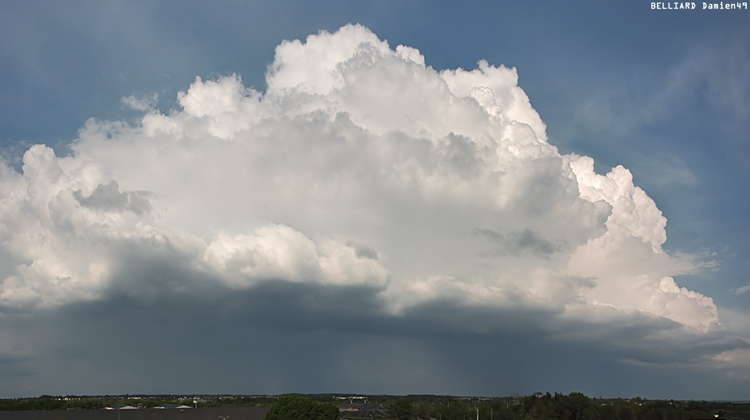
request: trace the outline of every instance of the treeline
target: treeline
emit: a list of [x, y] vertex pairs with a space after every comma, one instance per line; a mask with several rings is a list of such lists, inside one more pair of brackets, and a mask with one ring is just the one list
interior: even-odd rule
[[[635, 398], [630, 400], [618, 399], [592, 399], [580, 393], [572, 393], [568, 395], [547, 393], [522, 397], [488, 398], [459, 398], [450, 396], [416, 395], [397, 397], [384, 395], [367, 396], [368, 405], [383, 405], [388, 408], [386, 417], [379, 420], [629, 420], [750, 420], [750, 404], [744, 403], [735, 404], [723, 402], [646, 400]], [[143, 409], [151, 408], [164, 404], [182, 404], [193, 406], [193, 400], [170, 396], [144, 396], [136, 398], [77, 396], [43, 396], [36, 398], [14, 399], [0, 399], [0, 411], [83, 410], [96, 410], [117, 404], [129, 405]], [[241, 406], [268, 406], [278, 402], [279, 396], [205, 396], [198, 400], [198, 407]], [[330, 402], [335, 404], [350, 403], [345, 399], [341, 399], [340, 394], [318, 394], [306, 396], [318, 402]], [[348, 413], [343, 416], [355, 418], [356, 414]], [[355, 399], [355, 404], [365, 402]]]
[[[165, 404], [182, 404], [194, 407], [193, 399], [167, 398], [123, 398], [93, 397], [89, 398], [81, 397], [42, 396], [36, 398], [0, 399], [0, 411], [36, 411], [59, 410], [96, 410], [115, 405], [127, 405], [143, 409], [151, 408]], [[199, 400], [199, 407], [242, 406], [269, 406], [278, 400], [274, 397], [257, 397], [231, 396], [229, 397], [217, 397]]]
[[568, 395], [547, 393], [543, 395], [498, 399], [457, 399], [434, 401], [411, 398], [403, 398], [392, 402], [389, 406], [389, 417], [399, 420], [495, 420], [710, 420], [723, 419], [747, 419], [744, 404], [738, 409], [727, 403], [714, 403], [696, 402], [678, 403], [667, 401], [594, 400], [580, 393], [572, 393]]
[[67, 400], [52, 398], [47, 398], [41, 397], [32, 399], [4, 399], [0, 400], [0, 411], [32, 411], [55, 410], [91, 410], [102, 409], [108, 405], [100, 399], [96, 398], [75, 399]]
[[223, 407], [230, 406], [234, 407], [247, 406], [269, 406], [275, 403], [279, 399], [275, 397], [258, 397], [239, 396], [235, 397], [224, 397], [216, 398], [200, 402], [199, 407]]

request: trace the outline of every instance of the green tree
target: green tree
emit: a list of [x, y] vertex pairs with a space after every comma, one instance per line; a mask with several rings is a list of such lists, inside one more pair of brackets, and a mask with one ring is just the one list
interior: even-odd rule
[[393, 416], [397, 417], [400, 420], [411, 420], [414, 415], [413, 411], [413, 405], [411, 400], [403, 398], [404, 399], [399, 399], [390, 404], [389, 409], [389, 413]]
[[337, 407], [331, 403], [318, 403], [310, 399], [297, 396], [287, 396], [281, 398], [273, 404], [270, 410], [266, 415], [264, 420], [337, 420], [339, 417], [339, 411]]

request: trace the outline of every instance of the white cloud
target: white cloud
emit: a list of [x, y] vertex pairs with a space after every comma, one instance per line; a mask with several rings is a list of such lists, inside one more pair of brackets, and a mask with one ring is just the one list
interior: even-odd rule
[[689, 258], [678, 258], [664, 253], [666, 219], [645, 192], [633, 184], [631, 172], [620, 166], [605, 175], [595, 174], [591, 157], [561, 154], [547, 142], [546, 127], [518, 83], [516, 70], [480, 62], [478, 69], [434, 71], [416, 49], [400, 46], [394, 50], [362, 26], [346, 26], [335, 33], [322, 32], [301, 41], [282, 42], [267, 75], [268, 89], [264, 94], [243, 86], [238, 76], [195, 82], [177, 97], [180, 108], [163, 115], [131, 97], [125, 101], [135, 108], [149, 111], [138, 126], [91, 120], [83, 127], [69, 157], [60, 158], [44, 145], [27, 150], [22, 175], [1, 164], [0, 231], [3, 257], [14, 262], [0, 287], [0, 302], [7, 307], [57, 306], [81, 300], [96, 300], [130, 280], [122, 274], [125, 248], [132, 255], [169, 256], [223, 288], [246, 289], [270, 281], [372, 287], [392, 314], [403, 314], [421, 305], [448, 300], [465, 307], [543, 309], [552, 319], [589, 320], [605, 307], [623, 314], [669, 320], [703, 333], [719, 328], [718, 310], [711, 299], [678, 286], [672, 277], [695, 269]]
[[231, 237], [221, 235], [208, 246], [204, 257], [208, 264], [217, 271], [223, 273], [224, 277], [231, 287], [249, 287], [260, 281], [271, 279], [295, 282], [319, 282], [323, 284], [348, 285], [362, 284], [380, 288], [387, 285], [389, 273], [377, 260], [377, 253], [366, 247], [358, 246], [352, 243], [342, 243], [331, 238], [326, 238], [318, 245], [297, 231], [283, 225], [268, 225], [256, 229], [251, 236], [241, 234]]

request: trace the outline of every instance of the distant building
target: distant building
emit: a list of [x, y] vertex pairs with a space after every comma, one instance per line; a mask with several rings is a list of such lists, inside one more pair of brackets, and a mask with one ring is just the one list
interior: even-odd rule
[[154, 409], [192, 409], [193, 407], [181, 404], [165, 404], [158, 406], [154, 407]]
[[381, 404], [373, 404], [361, 403], [359, 404], [338, 404], [339, 411], [343, 417], [350, 418], [356, 418], [371, 419], [377, 416], [380, 417], [386, 417], [388, 414], [388, 410], [386, 406]]
[[108, 407], [105, 407], [105, 410], [130, 410], [137, 409], [139, 408], [128, 405], [120, 404], [116, 404]]

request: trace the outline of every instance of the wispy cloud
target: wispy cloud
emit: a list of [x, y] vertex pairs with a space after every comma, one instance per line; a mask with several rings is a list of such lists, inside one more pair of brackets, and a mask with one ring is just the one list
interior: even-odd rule
[[128, 107], [134, 110], [143, 112], [153, 110], [158, 102], [158, 94], [155, 93], [150, 96], [145, 96], [137, 97], [133, 95], [126, 97], [121, 98], [123, 105]]

